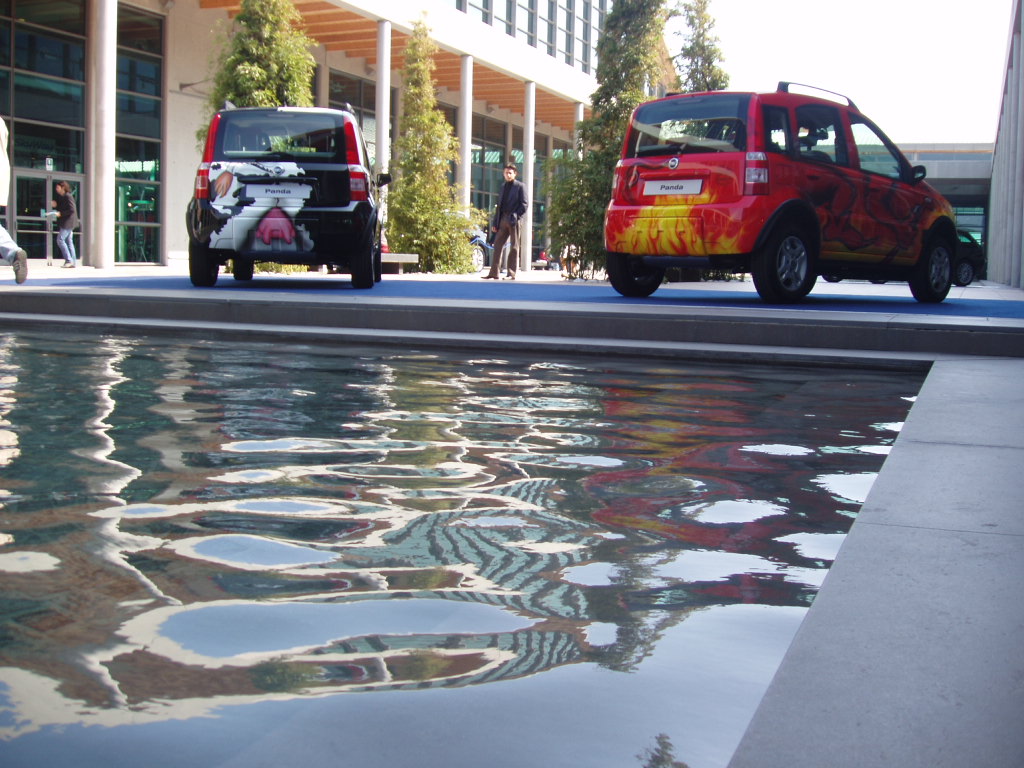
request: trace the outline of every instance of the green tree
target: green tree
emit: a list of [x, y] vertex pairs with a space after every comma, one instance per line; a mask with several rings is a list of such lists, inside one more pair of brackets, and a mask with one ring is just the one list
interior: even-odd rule
[[681, 12], [690, 31], [679, 54], [674, 59], [682, 80], [683, 89], [687, 92], [698, 92], [726, 89], [729, 83], [729, 75], [718, 65], [723, 59], [718, 43], [719, 39], [713, 33], [714, 21], [708, 12], [709, 0], [691, 0], [682, 4]]
[[565, 265], [570, 276], [591, 276], [605, 265], [603, 233], [604, 210], [608, 202], [614, 170], [632, 110], [648, 97], [647, 87], [659, 80], [659, 53], [662, 49], [662, 35], [668, 16], [664, 0], [616, 0], [606, 19], [604, 30], [598, 42], [597, 88], [591, 98], [591, 115], [579, 124], [579, 137], [575, 154], [556, 162], [551, 181], [550, 233], [553, 253], [568, 254], [571, 260]]
[[[312, 84], [316, 61], [310, 50], [316, 43], [299, 28], [302, 18], [291, 0], [243, 0], [224, 44], [217, 54], [214, 66], [213, 87], [207, 101], [207, 119], [228, 102], [240, 107], [313, 106]], [[209, 118], [196, 134], [200, 143], [204, 142], [208, 126]]]
[[462, 215], [457, 189], [449, 182], [449, 169], [457, 157], [456, 143], [451, 127], [437, 106], [433, 76], [437, 47], [430, 37], [428, 26], [421, 20], [415, 23], [406, 49], [403, 73], [403, 108], [400, 134], [395, 143], [396, 163], [392, 168], [394, 180], [389, 189], [388, 202], [388, 242], [393, 251], [419, 253], [419, 268], [427, 272], [456, 273], [473, 271], [471, 247], [466, 233], [468, 220]]

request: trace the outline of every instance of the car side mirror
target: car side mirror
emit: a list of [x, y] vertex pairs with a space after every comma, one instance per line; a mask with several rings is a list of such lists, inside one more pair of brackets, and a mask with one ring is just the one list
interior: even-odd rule
[[916, 165], [918, 166], [913, 166], [911, 170], [912, 180], [915, 183], [922, 181], [926, 178], [926, 168], [922, 165]]
[[385, 186], [393, 181], [391, 173], [379, 173], [377, 177], [377, 182], [378, 186]]

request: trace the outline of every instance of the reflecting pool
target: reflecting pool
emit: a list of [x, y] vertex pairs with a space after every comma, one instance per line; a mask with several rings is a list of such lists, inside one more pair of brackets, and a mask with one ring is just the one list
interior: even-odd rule
[[54, 334], [0, 335], [0, 766], [229, 766], [330, 765], [366, 768], [725, 766], [833, 559], [920, 387], [920, 376], [887, 372], [519, 358], [330, 348], [321, 346]]

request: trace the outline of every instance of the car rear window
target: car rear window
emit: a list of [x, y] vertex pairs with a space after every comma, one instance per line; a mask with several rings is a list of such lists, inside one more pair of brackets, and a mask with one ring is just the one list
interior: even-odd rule
[[304, 113], [283, 111], [264, 113], [238, 111], [223, 113], [215, 151], [217, 159], [224, 161], [248, 161], [271, 160], [327, 162], [345, 162], [343, 121], [330, 113]]
[[746, 121], [750, 96], [746, 94], [710, 94], [708, 95], [665, 99], [641, 105], [635, 113], [630, 129], [627, 157], [744, 151], [746, 147]]

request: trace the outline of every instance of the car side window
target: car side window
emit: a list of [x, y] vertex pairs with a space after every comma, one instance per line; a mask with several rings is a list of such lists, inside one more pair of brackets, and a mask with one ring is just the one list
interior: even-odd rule
[[855, 118], [851, 123], [851, 130], [862, 170], [899, 180], [902, 176], [902, 165], [898, 155], [872, 126]]
[[785, 108], [769, 106], [764, 106], [764, 122], [766, 137], [766, 150], [788, 155], [790, 147], [789, 113]]
[[816, 162], [848, 165], [848, 155], [840, 126], [840, 117], [838, 109], [823, 105], [814, 104], [796, 107], [797, 129], [797, 143], [800, 158]]

